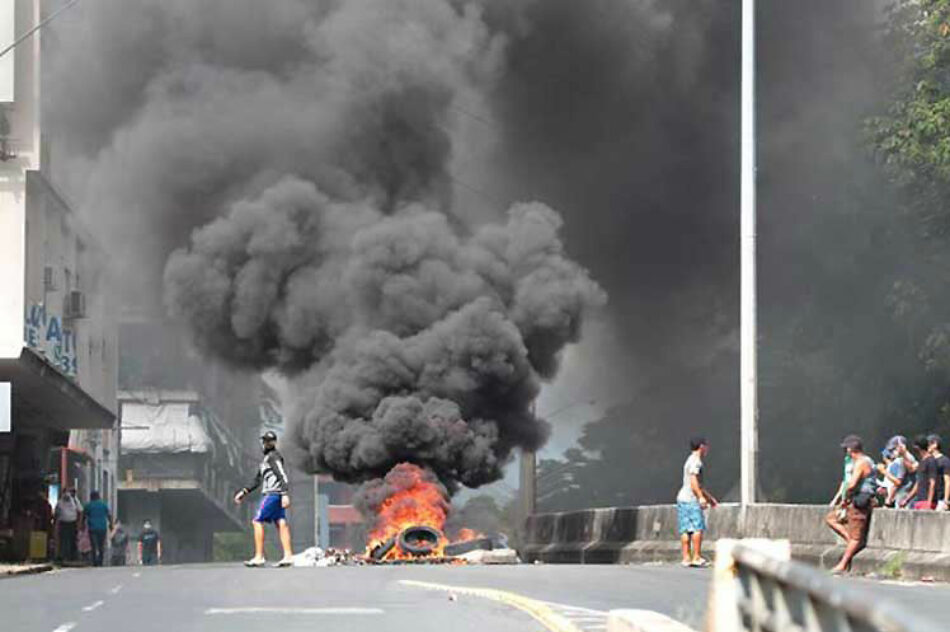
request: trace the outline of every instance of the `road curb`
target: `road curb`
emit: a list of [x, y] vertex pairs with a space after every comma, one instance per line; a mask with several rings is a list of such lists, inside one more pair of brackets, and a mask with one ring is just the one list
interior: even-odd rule
[[40, 564], [36, 565], [32, 565], [9, 568], [0, 570], [0, 578], [5, 577], [13, 577], [27, 575], [37, 574], [52, 571], [55, 567], [51, 564]]

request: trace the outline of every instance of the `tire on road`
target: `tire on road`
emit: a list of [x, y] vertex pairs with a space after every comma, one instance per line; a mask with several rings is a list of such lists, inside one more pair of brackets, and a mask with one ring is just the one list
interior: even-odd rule
[[431, 527], [425, 526], [414, 526], [406, 529], [398, 535], [398, 545], [401, 550], [406, 553], [417, 557], [428, 555], [434, 552], [442, 538], [442, 534], [437, 530]]

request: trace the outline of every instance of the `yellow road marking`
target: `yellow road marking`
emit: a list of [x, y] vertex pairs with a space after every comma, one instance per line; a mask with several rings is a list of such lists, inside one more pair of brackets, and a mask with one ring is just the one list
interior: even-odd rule
[[580, 629], [564, 617], [555, 612], [545, 603], [510, 592], [487, 588], [477, 588], [458, 586], [451, 586], [427, 582], [411, 580], [400, 580], [401, 584], [423, 588], [479, 597], [506, 604], [524, 612], [540, 623], [551, 632], [580, 632]]

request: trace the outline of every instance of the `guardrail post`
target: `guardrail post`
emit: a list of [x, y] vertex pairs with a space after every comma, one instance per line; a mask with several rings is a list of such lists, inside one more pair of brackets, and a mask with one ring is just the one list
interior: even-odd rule
[[743, 597], [737, 572], [737, 568], [733, 553], [736, 547], [740, 545], [746, 548], [760, 551], [780, 560], [787, 561], [791, 559], [791, 549], [789, 540], [746, 539], [742, 540], [728, 539], [719, 539], [716, 544], [716, 554], [713, 572], [713, 581], [710, 593], [705, 630], [709, 632], [734, 632], [745, 630], [740, 615], [738, 604]]

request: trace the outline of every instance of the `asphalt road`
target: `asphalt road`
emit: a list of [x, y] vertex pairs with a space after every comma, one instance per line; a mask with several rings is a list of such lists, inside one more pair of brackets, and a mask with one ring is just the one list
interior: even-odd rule
[[[526, 599], [542, 601], [550, 611], [573, 622], [581, 631], [596, 632], [605, 629], [606, 611], [615, 608], [643, 608], [662, 612], [700, 629], [710, 571], [664, 566], [357, 567], [328, 568], [248, 569], [235, 565], [193, 565], [187, 566], [78, 569], [0, 580], [0, 630], [12, 632], [124, 631], [143, 632], [234, 631], [345, 631], [350, 632], [398, 630], [453, 632], [536, 632], [545, 628], [516, 606], [456, 590], [450, 587], [489, 588]], [[924, 616], [943, 617], [950, 602], [950, 585], [894, 585], [856, 580], [877, 599], [892, 599]]]

